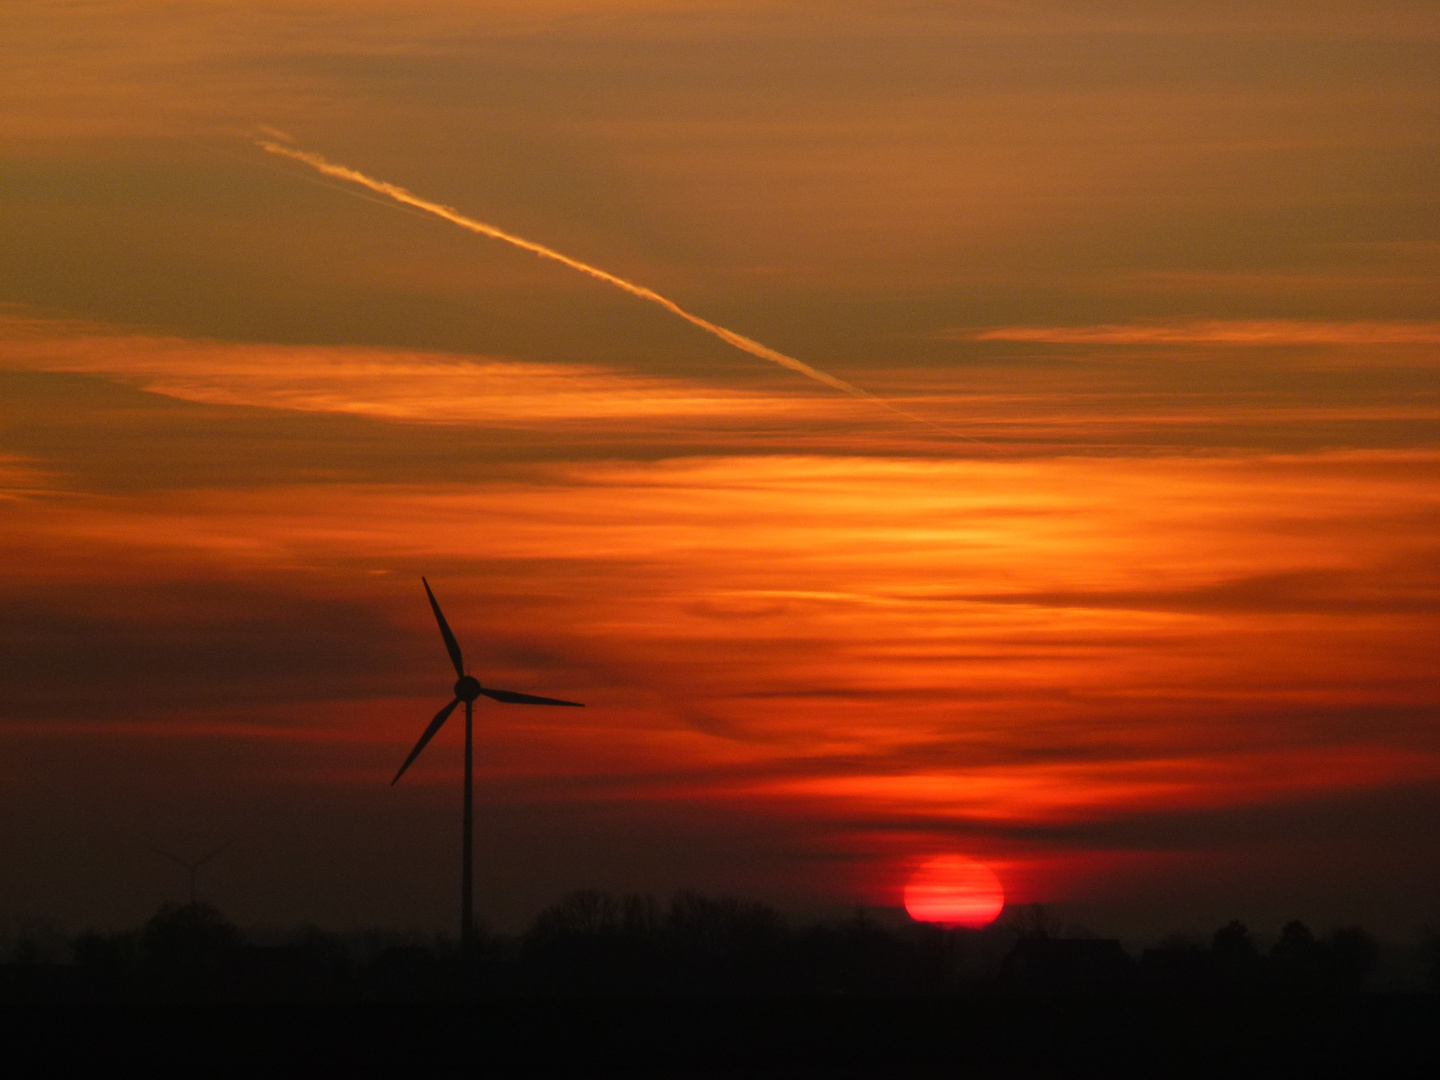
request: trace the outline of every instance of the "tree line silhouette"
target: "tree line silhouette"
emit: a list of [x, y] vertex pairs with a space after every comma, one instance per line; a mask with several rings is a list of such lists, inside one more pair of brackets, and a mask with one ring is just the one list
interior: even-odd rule
[[[1221, 927], [1206, 944], [1173, 939], [1134, 958], [1119, 942], [1063, 926], [1042, 906], [1022, 906], [984, 930], [955, 930], [879, 918], [861, 908], [848, 918], [799, 925], [759, 901], [681, 892], [664, 904], [651, 897], [585, 890], [571, 893], [541, 914], [517, 937], [482, 936], [468, 949], [451, 941], [376, 931], [337, 933], [308, 928], [268, 940], [244, 933], [208, 903], [166, 904], [135, 931], [64, 935], [23, 932], [0, 963], [0, 1000], [90, 999], [331, 1000], [447, 999], [480, 996], [915, 996], [1047, 993], [1113, 994], [1140, 993], [1291, 996], [1356, 994], [1376, 964], [1379, 946], [1363, 929], [1349, 926], [1318, 937], [1299, 920], [1288, 923], [1270, 948], [1263, 950], [1239, 921]], [[1424, 946], [1432, 991], [1440, 991], [1440, 937], [1431, 934]]]

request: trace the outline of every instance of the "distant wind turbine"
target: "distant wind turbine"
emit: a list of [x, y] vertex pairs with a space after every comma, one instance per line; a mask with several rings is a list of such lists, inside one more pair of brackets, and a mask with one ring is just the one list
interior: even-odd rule
[[197, 889], [198, 873], [201, 868], [220, 854], [233, 843], [235, 838], [231, 837], [213, 849], [196, 858], [188, 858], [149, 844], [150, 850], [180, 865], [188, 871], [189, 887], [189, 904], [194, 905], [197, 901]]
[[457, 677], [454, 687], [454, 699], [436, 714], [393, 779], [393, 787], [461, 702], [465, 705], [464, 771], [463, 786], [461, 914], [461, 943], [471, 943], [474, 930], [473, 903], [473, 703], [482, 695], [505, 704], [584, 707], [578, 703], [486, 687], [466, 673], [461, 650], [426, 579], [421, 579]]

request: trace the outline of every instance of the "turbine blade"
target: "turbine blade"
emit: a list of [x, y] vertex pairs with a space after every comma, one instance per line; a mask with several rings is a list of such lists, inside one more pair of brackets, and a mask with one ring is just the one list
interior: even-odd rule
[[436, 714], [399, 770], [392, 781], [392, 786], [396, 783], [428, 743], [443, 725], [450, 715], [460, 703], [460, 699], [456, 698]]
[[422, 580], [431, 606], [437, 621], [448, 652], [458, 678], [465, 675], [461, 650], [426, 580], [422, 575]]
[[203, 865], [220, 854], [229, 847], [233, 843], [235, 838], [231, 837], [201, 857], [197, 862], [196, 866]]
[[186, 868], [190, 868], [190, 863], [178, 855], [151, 845], [147, 845], [148, 849]]
[[480, 693], [502, 703], [555, 706], [584, 707], [583, 703], [574, 702], [531, 695], [510, 691], [487, 688], [481, 688]]

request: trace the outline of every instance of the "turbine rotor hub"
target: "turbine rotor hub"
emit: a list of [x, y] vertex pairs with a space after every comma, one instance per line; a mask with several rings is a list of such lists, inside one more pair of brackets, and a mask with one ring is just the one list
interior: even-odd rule
[[473, 677], [466, 675], [460, 678], [455, 684], [454, 689], [455, 696], [460, 700], [468, 703], [476, 700], [481, 694], [481, 684]]

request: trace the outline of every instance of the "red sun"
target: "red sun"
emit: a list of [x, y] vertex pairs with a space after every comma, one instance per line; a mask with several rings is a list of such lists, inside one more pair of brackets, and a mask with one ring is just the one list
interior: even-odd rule
[[998, 878], [989, 867], [960, 855], [944, 855], [927, 860], [912, 876], [904, 890], [905, 909], [914, 920], [950, 927], [979, 928], [988, 925], [998, 916], [1005, 903], [1004, 890]]

